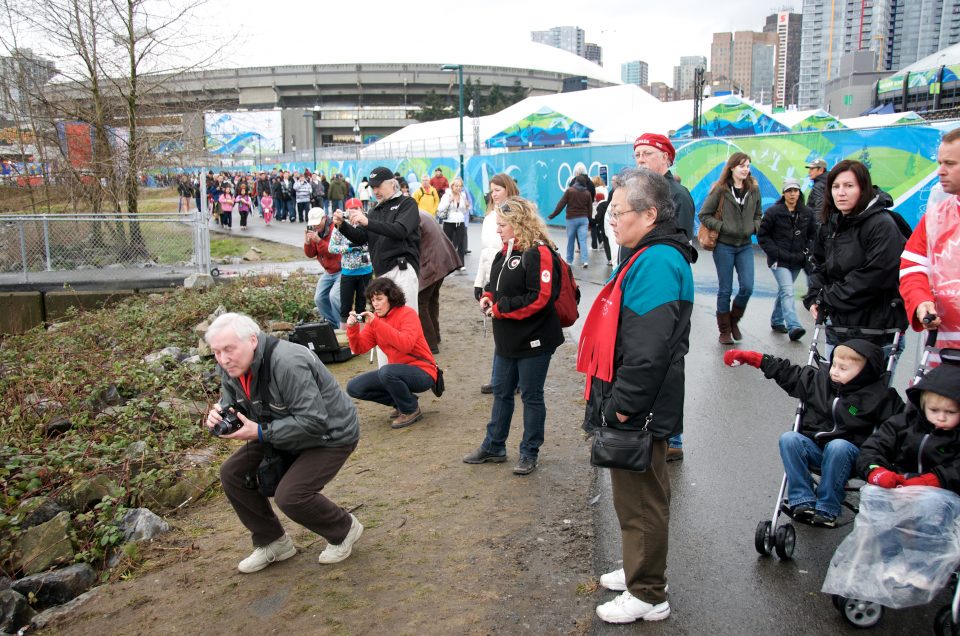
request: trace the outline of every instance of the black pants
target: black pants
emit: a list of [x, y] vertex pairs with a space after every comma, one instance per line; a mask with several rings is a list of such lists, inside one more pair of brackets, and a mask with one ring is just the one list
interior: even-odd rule
[[[296, 205], [297, 213], [300, 222], [305, 222], [307, 214], [310, 208], [310, 201], [304, 201], [302, 202], [297, 202]], [[294, 217], [291, 215], [290, 221], [293, 222], [295, 221]]]
[[590, 229], [591, 233], [591, 247], [596, 249], [599, 243], [603, 248], [608, 262], [611, 262], [611, 250], [604, 228], [604, 223], [605, 213], [598, 212], [596, 217], [592, 222]]
[[465, 223], [460, 223], [444, 222], [442, 226], [444, 233], [452, 243], [461, 259], [461, 263], [465, 262], [465, 258], [467, 243], [467, 231]]
[[358, 315], [366, 308], [365, 290], [372, 277], [372, 274], [356, 275], [345, 275], [341, 271], [340, 282], [340, 313], [341, 323], [346, 323], [347, 318], [352, 308]]

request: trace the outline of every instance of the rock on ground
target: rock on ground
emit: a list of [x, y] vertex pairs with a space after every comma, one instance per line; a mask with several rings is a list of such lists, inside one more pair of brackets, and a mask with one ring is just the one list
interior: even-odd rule
[[70, 521], [70, 514], [65, 511], [59, 513], [51, 520], [28, 529], [17, 539], [15, 553], [16, 568], [29, 575], [44, 571], [53, 565], [72, 561], [74, 553], [69, 535]]
[[164, 520], [145, 507], [127, 510], [118, 527], [124, 532], [124, 541], [140, 541], [149, 540], [170, 530], [170, 526]]
[[64, 568], [25, 577], [14, 582], [13, 589], [28, 598], [31, 593], [36, 597], [36, 606], [43, 609], [56, 605], [61, 605], [75, 598], [89, 589], [96, 581], [97, 577], [95, 572], [89, 564], [83, 563], [69, 566]]

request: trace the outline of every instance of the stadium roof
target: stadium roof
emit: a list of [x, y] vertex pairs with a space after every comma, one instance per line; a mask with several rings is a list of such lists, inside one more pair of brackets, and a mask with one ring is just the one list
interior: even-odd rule
[[907, 72], [912, 72], [924, 71], [938, 68], [944, 65], [954, 65], [960, 63], [960, 43], [958, 43], [940, 50], [917, 61], [899, 70], [895, 75], [901, 75]]
[[486, 66], [543, 70], [571, 76], [585, 76], [611, 83], [620, 84], [619, 74], [564, 50], [526, 40], [503, 42], [488, 37], [484, 40], [471, 42], [470, 30], [456, 29], [450, 32], [438, 28], [429, 38], [405, 37], [398, 31], [398, 46], [387, 53], [382, 52], [383, 47], [369, 46], [354, 36], [342, 43], [326, 35], [329, 31], [324, 29], [322, 38], [292, 38], [280, 46], [268, 38], [250, 39], [248, 44], [235, 50], [221, 66], [225, 68], [250, 68], [275, 66], [393, 64]]

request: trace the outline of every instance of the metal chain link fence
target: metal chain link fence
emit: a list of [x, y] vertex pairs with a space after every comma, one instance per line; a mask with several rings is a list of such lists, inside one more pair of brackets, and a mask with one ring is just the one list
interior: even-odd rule
[[51, 272], [83, 272], [93, 278], [98, 276], [119, 277], [122, 270], [139, 270], [158, 268], [167, 273], [208, 273], [210, 265], [209, 232], [202, 213], [176, 215], [166, 214], [96, 214], [0, 215], [0, 277], [27, 282], [48, 278]]

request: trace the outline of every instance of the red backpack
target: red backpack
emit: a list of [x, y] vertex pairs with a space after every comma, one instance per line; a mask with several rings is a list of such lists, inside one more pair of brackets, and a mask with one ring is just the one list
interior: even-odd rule
[[578, 304], [581, 297], [581, 293], [573, 274], [572, 269], [568, 263], [562, 259], [556, 251], [544, 246], [549, 250], [555, 262], [559, 264], [560, 276], [559, 291], [554, 303], [554, 307], [557, 313], [561, 327], [565, 328], [573, 325], [579, 317]]

